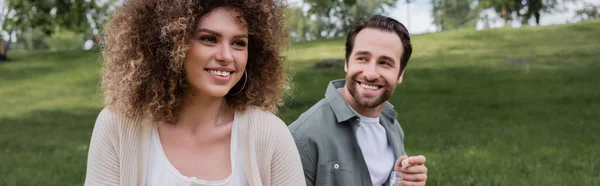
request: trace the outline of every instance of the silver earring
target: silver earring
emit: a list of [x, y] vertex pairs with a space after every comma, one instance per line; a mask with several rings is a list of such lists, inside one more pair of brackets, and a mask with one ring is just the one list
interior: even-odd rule
[[247, 82], [248, 77], [247, 72], [245, 69], [244, 73], [245, 79], [244, 83], [242, 87], [237, 93], [233, 94], [229, 94], [227, 95], [234, 96], [235, 96], [241, 93], [244, 89]]

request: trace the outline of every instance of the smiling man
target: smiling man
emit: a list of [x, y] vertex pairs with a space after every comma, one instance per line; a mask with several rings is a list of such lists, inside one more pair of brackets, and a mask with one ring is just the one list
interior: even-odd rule
[[427, 177], [424, 156], [418, 156], [410, 157], [405, 164], [409, 167], [402, 167], [401, 161], [407, 159], [403, 143], [404, 135], [396, 118], [397, 114], [392, 105], [387, 101], [395, 91], [397, 85], [402, 82], [405, 69], [412, 52], [408, 31], [402, 24], [391, 18], [378, 15], [358, 22], [351, 28], [346, 41], [346, 61], [344, 69], [346, 73], [345, 80], [335, 80], [330, 82], [324, 98], [299, 117], [290, 127], [301, 157], [306, 181], [308, 185], [389, 185], [390, 176], [392, 172], [401, 172], [401, 185], [425, 185]]

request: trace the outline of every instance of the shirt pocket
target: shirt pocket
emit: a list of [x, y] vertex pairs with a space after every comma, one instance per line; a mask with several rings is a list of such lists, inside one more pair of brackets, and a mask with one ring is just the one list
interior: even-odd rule
[[358, 170], [354, 170], [354, 164], [349, 162], [343, 162], [335, 161], [337, 162], [332, 162], [324, 164], [319, 164], [317, 171], [316, 185], [321, 186], [345, 186], [362, 185], [362, 181], [360, 173]]

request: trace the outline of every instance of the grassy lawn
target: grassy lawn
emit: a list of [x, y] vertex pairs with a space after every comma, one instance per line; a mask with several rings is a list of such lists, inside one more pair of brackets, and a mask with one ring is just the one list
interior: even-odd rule
[[[406, 134], [405, 141], [406, 150], [411, 155], [424, 154], [428, 159], [429, 176], [428, 185], [572, 185], [600, 185], [600, 72], [600, 21], [555, 26], [497, 29], [482, 31], [463, 30], [413, 36], [414, 53], [407, 70], [404, 83], [400, 85], [391, 100], [399, 114], [398, 119]], [[84, 178], [88, 144], [95, 118], [103, 106], [98, 84], [100, 77], [100, 58], [96, 51], [69, 51], [49, 53], [40, 52], [12, 54], [13, 62], [0, 63], [0, 185], [82, 185]], [[322, 98], [329, 80], [345, 77], [342, 69], [312, 69], [312, 65], [323, 59], [341, 59], [344, 54], [344, 39], [291, 44], [286, 54], [292, 63], [293, 91], [278, 115], [289, 124], [301, 113]]]

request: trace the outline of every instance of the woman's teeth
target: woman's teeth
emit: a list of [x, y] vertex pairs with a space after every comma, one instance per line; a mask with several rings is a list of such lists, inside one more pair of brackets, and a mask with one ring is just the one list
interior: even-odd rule
[[206, 70], [210, 73], [218, 76], [227, 77], [231, 74], [231, 72], [225, 71], [210, 70]]
[[376, 90], [380, 88], [377, 86], [365, 85], [367, 84], [360, 83], [360, 84], [363, 88], [371, 90]]

